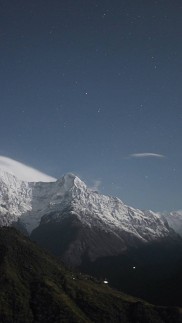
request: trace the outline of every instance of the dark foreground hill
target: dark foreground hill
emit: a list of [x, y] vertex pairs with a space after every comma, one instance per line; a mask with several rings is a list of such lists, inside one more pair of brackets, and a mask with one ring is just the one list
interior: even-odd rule
[[[131, 242], [135, 241], [135, 245], [127, 247], [125, 251], [121, 252], [122, 243], [117, 241], [117, 233], [115, 240], [115, 236], [96, 227], [91, 229], [84, 227], [73, 215], [65, 217], [62, 213], [62, 220], [58, 222], [53, 222], [43, 223], [36, 229], [32, 233], [30, 238], [38, 243], [41, 247], [45, 248], [58, 257], [68, 266], [74, 262], [75, 266], [70, 267], [100, 279], [107, 277], [111, 286], [128, 294], [144, 299], [153, 304], [165, 306], [177, 306], [182, 307], [182, 242], [181, 238], [174, 234], [169, 237], [157, 239], [147, 243], [137, 243], [133, 238]], [[105, 249], [111, 250], [110, 255], [103, 257], [98, 253]], [[122, 232], [121, 237], [129, 242], [129, 236]], [[112, 254], [112, 248], [118, 249], [118, 255]], [[98, 257], [95, 259], [90, 259], [90, 254]], [[78, 258], [81, 258], [81, 263], [76, 265]], [[79, 256], [82, 252], [82, 257]]]
[[182, 312], [180, 308], [159, 307], [151, 305], [143, 301], [126, 295], [113, 290], [101, 282], [96, 281], [91, 277], [73, 273], [67, 270], [52, 257], [40, 249], [28, 239], [14, 229], [4, 227], [0, 229], [0, 323], [55, 322], [128, 322], [132, 323], [136, 322], [145, 323], [149, 322], [168, 323], [175, 323], [182, 322]]
[[149, 243], [138, 248], [131, 248], [124, 254], [118, 256], [98, 258], [95, 262], [91, 262], [87, 257], [84, 258], [80, 267], [80, 271], [96, 277], [103, 277], [103, 272], [109, 281], [111, 286], [128, 294], [144, 299], [153, 304], [167, 306], [177, 306], [182, 307], [182, 247], [181, 242], [164, 239], [155, 242]]

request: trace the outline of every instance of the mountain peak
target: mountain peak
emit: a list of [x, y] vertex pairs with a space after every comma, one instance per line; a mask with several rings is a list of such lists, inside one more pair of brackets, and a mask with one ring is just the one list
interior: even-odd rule
[[72, 173], [66, 173], [60, 180], [64, 187], [65, 191], [67, 191], [74, 187], [82, 189], [84, 188], [84, 189], [86, 188], [86, 184], [85, 183], [81, 181], [81, 179], [74, 174]]

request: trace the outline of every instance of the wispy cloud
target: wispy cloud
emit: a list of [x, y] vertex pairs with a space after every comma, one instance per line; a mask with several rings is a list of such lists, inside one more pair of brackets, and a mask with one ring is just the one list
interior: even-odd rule
[[89, 188], [94, 191], [98, 191], [100, 186], [101, 186], [102, 183], [101, 180], [94, 180], [93, 183], [93, 185]]
[[161, 154], [154, 153], [148, 152], [149, 153], [145, 152], [143, 153], [138, 153], [130, 154], [129, 157], [132, 158], [165, 158], [167, 157]]
[[56, 179], [48, 175], [43, 173], [38, 170], [28, 166], [10, 158], [4, 156], [0, 156], [0, 170], [7, 172], [13, 175], [22, 180], [30, 182], [36, 182], [40, 181], [45, 182], [51, 182], [56, 180]]

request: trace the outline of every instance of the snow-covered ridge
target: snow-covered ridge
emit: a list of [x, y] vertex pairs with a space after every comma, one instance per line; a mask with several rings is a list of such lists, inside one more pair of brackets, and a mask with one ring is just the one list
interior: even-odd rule
[[0, 224], [3, 225], [8, 225], [15, 221], [24, 213], [28, 212], [31, 208], [31, 190], [28, 183], [20, 180], [18, 179], [13, 175], [8, 173], [1, 170], [0, 171]]
[[182, 210], [179, 210], [177, 211], [172, 212], [168, 213], [164, 213], [160, 215], [168, 222], [169, 226], [175, 230], [181, 237], [182, 235]]
[[62, 211], [68, 208], [71, 209], [71, 213], [76, 215], [83, 225], [92, 228], [96, 227], [108, 232], [113, 232], [117, 234], [118, 230], [131, 234], [144, 242], [167, 236], [170, 230], [160, 215], [150, 211], [145, 212], [125, 205], [120, 199], [103, 195], [89, 189], [78, 177], [73, 174], [67, 174], [55, 182], [45, 182], [29, 183], [18, 179], [14, 176], [0, 170], [0, 225], [9, 225], [19, 220], [26, 228], [29, 233], [34, 229], [38, 227], [43, 216], [47, 215], [46, 221], [61, 221]]
[[[66, 201], [69, 203], [75, 190], [79, 190], [82, 188], [86, 188], [86, 186], [79, 178], [72, 174], [67, 174], [61, 179], [54, 182], [26, 182], [21, 180], [17, 178], [13, 175], [6, 172], [0, 170], [0, 225], [9, 225], [15, 222], [19, 219], [25, 225], [28, 232], [30, 232], [39, 225], [42, 216], [49, 212], [58, 208], [61, 212], [62, 207], [61, 203], [64, 205]], [[65, 194], [67, 197], [65, 202], [62, 203], [65, 198]], [[73, 193], [68, 194], [69, 190]]]

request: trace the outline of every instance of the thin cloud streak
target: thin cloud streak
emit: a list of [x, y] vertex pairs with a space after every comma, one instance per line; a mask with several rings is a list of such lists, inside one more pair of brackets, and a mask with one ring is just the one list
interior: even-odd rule
[[26, 165], [19, 162], [10, 158], [4, 156], [0, 156], [0, 170], [7, 172], [15, 176], [21, 180], [31, 182], [40, 182], [38, 181], [45, 182], [51, 182], [56, 181], [56, 179], [38, 170]]
[[134, 153], [136, 154], [132, 154], [128, 157], [133, 158], [165, 158], [167, 157], [161, 154], [153, 153]]
[[94, 182], [92, 187], [89, 188], [93, 191], [98, 191], [102, 183], [101, 180], [95, 180], [92, 182]]

